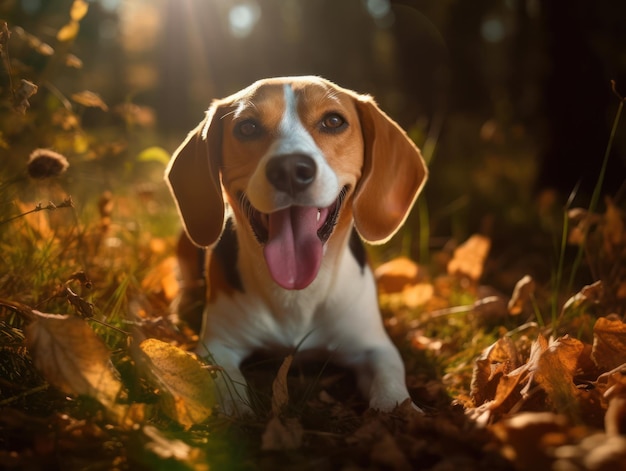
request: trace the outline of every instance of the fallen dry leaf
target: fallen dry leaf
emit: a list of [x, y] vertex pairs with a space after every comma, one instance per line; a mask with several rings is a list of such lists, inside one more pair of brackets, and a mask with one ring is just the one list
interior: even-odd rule
[[191, 447], [180, 440], [166, 438], [156, 427], [149, 425], [143, 427], [143, 433], [151, 440], [145, 444], [146, 448], [162, 458], [167, 459], [185, 460], [189, 458]]
[[612, 320], [605, 317], [598, 318], [594, 326], [594, 337], [592, 353], [592, 358], [597, 366], [605, 370], [611, 370], [626, 362], [626, 324], [620, 320]]
[[471, 397], [475, 407], [467, 411], [468, 415], [480, 425], [485, 425], [491, 422], [494, 416], [508, 413], [511, 407], [521, 399], [520, 386], [527, 377], [528, 365], [515, 366], [520, 363], [514, 342], [509, 337], [503, 337], [486, 349], [476, 361], [474, 367], [471, 385]]
[[262, 435], [261, 449], [268, 451], [272, 450], [276, 451], [281, 450], [291, 450], [300, 448], [302, 444], [303, 434], [303, 428], [298, 418], [282, 418], [279, 416], [273, 416], [269, 421]]
[[84, 0], [74, 0], [70, 10], [70, 18], [74, 21], [78, 21], [82, 20], [85, 15], [87, 14], [89, 6], [88, 2]]
[[491, 242], [489, 238], [478, 234], [475, 234], [457, 248], [454, 252], [452, 260], [448, 263], [447, 270], [449, 275], [460, 275], [468, 277], [475, 282], [481, 278], [484, 267], [484, 263], [490, 248]]
[[[471, 396], [476, 406], [480, 405], [487, 401], [492, 400], [496, 397], [497, 387], [502, 375], [506, 375], [518, 368], [521, 364], [517, 350], [513, 341], [508, 337], [503, 337], [484, 350], [480, 356], [476, 359], [471, 384]], [[505, 398], [500, 397], [500, 403]]]
[[599, 390], [604, 390], [603, 396], [605, 400], [608, 400], [608, 405], [604, 419], [605, 432], [609, 435], [618, 435], [626, 433], [626, 363], [616, 368], [599, 376], [596, 385]]
[[[559, 470], [611, 471], [620, 471], [625, 469], [624, 463], [626, 462], [626, 438], [622, 436], [612, 436], [602, 433], [595, 433], [585, 437], [577, 443], [564, 445], [560, 446], [553, 450], [549, 450], [556, 459], [552, 469]], [[537, 466], [531, 469], [537, 469]]]
[[396, 439], [389, 433], [385, 433], [374, 442], [370, 456], [372, 462], [378, 465], [383, 469], [387, 469], [397, 471], [409, 471], [413, 469], [403, 452], [398, 445]]
[[398, 257], [377, 267], [374, 273], [377, 282], [378, 288], [381, 293], [398, 293], [403, 291], [408, 285], [412, 285], [418, 282], [419, 266], [413, 261], [405, 257]]
[[86, 107], [99, 108], [104, 111], [108, 111], [108, 107], [99, 95], [89, 90], [84, 91], [72, 94], [71, 97], [73, 101]]
[[[550, 447], [567, 443], [566, 429], [568, 424], [566, 419], [562, 416], [547, 412], [536, 413], [531, 411], [516, 415], [510, 419], [501, 421], [493, 426], [492, 430], [502, 443], [502, 452], [507, 458], [515, 463], [518, 470], [550, 470], [553, 459], [550, 453]], [[551, 442], [546, 442], [547, 437]]]
[[569, 298], [564, 304], [562, 308], [562, 315], [569, 311], [575, 310], [587, 305], [597, 303], [599, 302], [603, 295], [604, 288], [602, 282], [599, 280], [591, 284], [584, 286], [579, 292]]
[[510, 413], [513, 406], [522, 406], [521, 400], [527, 400], [538, 385], [546, 394], [549, 401], [557, 411], [576, 419], [579, 412], [579, 396], [573, 380], [574, 375], [579, 365], [579, 360], [585, 349], [584, 343], [567, 336], [557, 339], [547, 340], [540, 335], [531, 346], [528, 362], [513, 369], [520, 361], [516, 359], [517, 353], [512, 340], [501, 339], [486, 349], [476, 362], [471, 383], [471, 396], [476, 407], [469, 415], [483, 423], [488, 423], [494, 414], [503, 414]]
[[607, 255], [612, 258], [620, 254], [626, 241], [626, 231], [624, 221], [624, 216], [620, 208], [616, 206], [612, 199], [607, 197], [606, 200], [606, 211], [603, 220], [603, 226], [602, 230], [604, 250]]
[[14, 203], [22, 214], [30, 213], [21, 218], [30, 230], [34, 231], [39, 235], [42, 240], [50, 240], [54, 238], [55, 234], [50, 225], [48, 214], [44, 211], [37, 211], [33, 212], [33, 209], [37, 207], [34, 203], [26, 203], [16, 200]]
[[524, 309], [532, 300], [536, 287], [535, 282], [531, 276], [526, 275], [516, 283], [512, 296], [508, 304], [508, 310], [511, 315], [518, 315], [522, 313]]
[[215, 388], [213, 380], [207, 370], [203, 368], [199, 361], [183, 350], [173, 345], [151, 338], [143, 341], [139, 346], [145, 357], [145, 363], [148, 379], [152, 381], [155, 387], [159, 389], [161, 408], [165, 414], [186, 428], [204, 421], [212, 414], [212, 408], [215, 404]]
[[293, 355], [288, 355], [283, 361], [279, 369], [272, 385], [272, 413], [276, 416], [280, 414], [287, 405], [289, 401], [289, 397], [287, 381], [287, 375], [293, 360]]
[[29, 100], [32, 96], [36, 94], [38, 90], [38, 86], [31, 82], [25, 79], [21, 79], [19, 87], [13, 92], [13, 106], [16, 111], [23, 114], [30, 108], [30, 104]]
[[172, 256], [166, 258], [148, 272], [141, 284], [143, 289], [152, 293], [162, 293], [166, 300], [173, 301], [179, 291], [179, 282], [176, 275], [178, 263], [176, 257]]
[[267, 424], [262, 436], [262, 450], [278, 450], [297, 449], [302, 445], [303, 429], [300, 421], [296, 418], [284, 418], [282, 414], [289, 402], [289, 397], [287, 381], [287, 375], [293, 360], [293, 355], [288, 355], [283, 361], [272, 384], [272, 416]]
[[77, 21], [71, 20], [59, 30], [56, 37], [59, 42], [68, 42], [73, 40], [77, 36], [80, 29], [80, 25]]
[[544, 390], [557, 411], [568, 414], [571, 418], [578, 418], [579, 411], [578, 396], [578, 391], [574, 385], [573, 378], [578, 363], [578, 359], [583, 350], [584, 346], [579, 340], [566, 336], [559, 339], [551, 340], [547, 348], [538, 356], [533, 378]]
[[115, 403], [122, 386], [110, 362], [110, 350], [84, 320], [74, 316], [48, 314], [33, 310], [36, 319], [25, 330], [26, 343], [35, 365], [49, 382], [67, 394], [76, 395], [85, 395], [95, 398], [119, 419], [123, 414], [123, 408]]

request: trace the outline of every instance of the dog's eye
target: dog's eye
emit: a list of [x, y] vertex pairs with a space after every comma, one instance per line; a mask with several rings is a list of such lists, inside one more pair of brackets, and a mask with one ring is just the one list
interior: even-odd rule
[[237, 124], [234, 129], [236, 135], [241, 138], [251, 138], [256, 136], [261, 133], [261, 127], [255, 120], [251, 119], [247, 119]]
[[324, 116], [321, 122], [321, 130], [325, 132], [334, 133], [339, 132], [346, 128], [348, 124], [344, 118], [340, 114], [332, 112]]

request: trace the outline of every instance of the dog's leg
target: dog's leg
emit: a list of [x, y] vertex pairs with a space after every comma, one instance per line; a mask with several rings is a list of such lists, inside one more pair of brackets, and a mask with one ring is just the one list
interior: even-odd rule
[[[359, 389], [369, 401], [370, 408], [387, 412], [392, 410], [410, 397], [405, 381], [405, 370], [403, 362], [395, 346], [389, 340], [389, 343], [368, 348], [361, 353], [357, 353], [352, 357], [350, 362], [356, 373]], [[413, 404], [416, 411], [420, 409]]]
[[197, 333], [200, 333], [206, 299], [205, 258], [205, 250], [197, 247], [190, 240], [187, 235], [183, 232], [179, 238], [176, 251], [179, 265], [180, 289], [179, 293], [172, 305], [172, 312], [177, 314], [179, 320], [184, 322]]
[[347, 257], [340, 276], [341, 280], [349, 280], [344, 283], [343, 288], [333, 295], [330, 305], [334, 308], [324, 313], [326, 317], [321, 318], [319, 323], [320, 329], [329, 329], [326, 338], [336, 339], [329, 345], [337, 361], [355, 372], [360, 391], [368, 401], [371, 408], [387, 412], [392, 410], [410, 397], [406, 384], [404, 363], [397, 349], [386, 332], [378, 305], [375, 282], [371, 271], [362, 267], [351, 258]]

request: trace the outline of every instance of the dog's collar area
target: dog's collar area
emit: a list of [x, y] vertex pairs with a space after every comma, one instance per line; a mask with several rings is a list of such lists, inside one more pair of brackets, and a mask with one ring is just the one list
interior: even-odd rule
[[[238, 196], [239, 203], [243, 213], [249, 222], [253, 232], [258, 242], [263, 246], [267, 243], [269, 236], [269, 214], [263, 213], [255, 209], [242, 191]], [[329, 239], [337, 223], [339, 214], [344, 200], [348, 192], [349, 187], [345, 186], [340, 192], [336, 200], [328, 208], [318, 208], [318, 225], [317, 235], [324, 244]]]

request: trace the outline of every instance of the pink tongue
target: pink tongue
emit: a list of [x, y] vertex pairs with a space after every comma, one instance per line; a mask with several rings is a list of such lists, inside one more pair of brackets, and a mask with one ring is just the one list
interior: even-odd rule
[[294, 206], [269, 214], [269, 234], [268, 241], [264, 248], [264, 255], [271, 275], [275, 282], [285, 289], [304, 289], [315, 279], [321, 263], [323, 245], [317, 234], [318, 226], [317, 216], [319, 212], [317, 208]]

